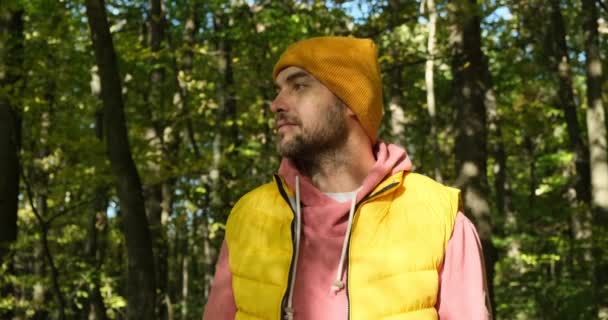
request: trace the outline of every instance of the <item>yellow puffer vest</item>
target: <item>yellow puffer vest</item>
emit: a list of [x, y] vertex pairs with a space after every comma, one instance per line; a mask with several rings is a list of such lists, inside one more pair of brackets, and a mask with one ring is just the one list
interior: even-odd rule
[[[459, 206], [459, 191], [442, 185], [422, 175], [400, 172], [386, 179], [357, 206], [349, 246], [347, 286], [349, 303], [349, 319], [354, 320], [390, 319], [394, 320], [427, 319], [438, 319], [435, 307], [439, 283], [438, 274]], [[282, 315], [282, 307], [288, 287], [293, 253], [292, 230], [293, 213], [288, 203], [288, 197], [293, 195], [277, 177], [277, 181], [263, 185], [242, 197], [234, 207], [228, 219], [226, 234], [233, 291], [237, 309], [236, 320], [256, 319], [279, 320]]]

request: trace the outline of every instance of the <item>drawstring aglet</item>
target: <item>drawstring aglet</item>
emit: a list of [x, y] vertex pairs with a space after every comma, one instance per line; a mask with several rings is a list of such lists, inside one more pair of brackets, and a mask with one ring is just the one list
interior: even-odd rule
[[331, 287], [331, 291], [335, 294], [339, 291], [343, 289], [345, 286], [344, 282], [340, 280], [335, 280]]
[[294, 318], [294, 309], [289, 307], [286, 307], [285, 310], [285, 320], [293, 320]]

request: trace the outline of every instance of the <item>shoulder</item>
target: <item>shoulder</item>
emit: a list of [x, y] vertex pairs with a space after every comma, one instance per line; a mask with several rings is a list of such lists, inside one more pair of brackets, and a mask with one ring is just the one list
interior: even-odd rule
[[275, 198], [280, 195], [276, 182], [274, 180], [259, 186], [252, 190], [251, 190], [244, 195], [237, 201], [232, 210], [233, 212], [238, 210], [244, 207], [257, 207], [261, 206], [265, 202], [267, 202], [271, 199]]
[[431, 217], [435, 222], [444, 221], [450, 233], [454, 224], [456, 216], [461, 207], [460, 192], [458, 189], [446, 186], [426, 176], [415, 173], [406, 173], [403, 184], [404, 189], [401, 201], [403, 205], [411, 208], [415, 208], [418, 212], [425, 212], [427, 217]]
[[[289, 197], [288, 191], [282, 191], [279, 187], [279, 181], [273, 180], [254, 189], [248, 192], [238, 200], [232, 209], [228, 218], [227, 229], [233, 224], [238, 222], [249, 221], [253, 219], [278, 219], [282, 220], [286, 219], [286, 213], [290, 213], [290, 209], [288, 201], [285, 197]], [[283, 197], [282, 193], [286, 194]]]
[[404, 178], [404, 182], [407, 184], [415, 184], [421, 187], [442, 187], [447, 188], [446, 186], [439, 182], [429, 177], [422, 174], [411, 172], [406, 172]]
[[438, 197], [447, 198], [444, 200], [453, 200], [455, 197], [458, 202], [460, 190], [452, 187], [446, 186], [425, 175], [410, 172], [405, 174], [404, 181], [404, 186], [408, 191], [422, 195], [426, 198], [433, 198]]
[[248, 192], [239, 199], [230, 212], [226, 225], [226, 240], [229, 245], [238, 242], [246, 242], [256, 237], [267, 236], [276, 230], [280, 230], [285, 226], [289, 226], [292, 218], [290, 208], [286, 201], [281, 194], [277, 182], [271, 181], [256, 188]]

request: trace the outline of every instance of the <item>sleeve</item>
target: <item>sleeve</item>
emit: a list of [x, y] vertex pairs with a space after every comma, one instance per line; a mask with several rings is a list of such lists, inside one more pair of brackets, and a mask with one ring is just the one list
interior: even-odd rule
[[459, 212], [456, 218], [452, 236], [448, 242], [443, 266], [439, 273], [440, 285], [437, 307], [440, 320], [488, 320], [492, 318], [490, 308], [484, 268], [483, 255], [480, 241], [474, 225], [463, 213]]
[[216, 271], [207, 303], [204, 310], [203, 320], [231, 320], [235, 319], [236, 309], [232, 288], [232, 279], [229, 267], [228, 248], [225, 241], [222, 244], [218, 260], [216, 267]]

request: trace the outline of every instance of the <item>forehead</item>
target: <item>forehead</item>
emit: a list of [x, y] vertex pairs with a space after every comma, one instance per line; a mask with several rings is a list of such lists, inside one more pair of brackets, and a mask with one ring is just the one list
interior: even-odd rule
[[290, 66], [280, 71], [275, 80], [276, 84], [280, 85], [280, 84], [288, 82], [297, 78], [300, 79], [305, 79], [317, 81], [312, 75], [305, 70], [299, 67], [294, 66]]

